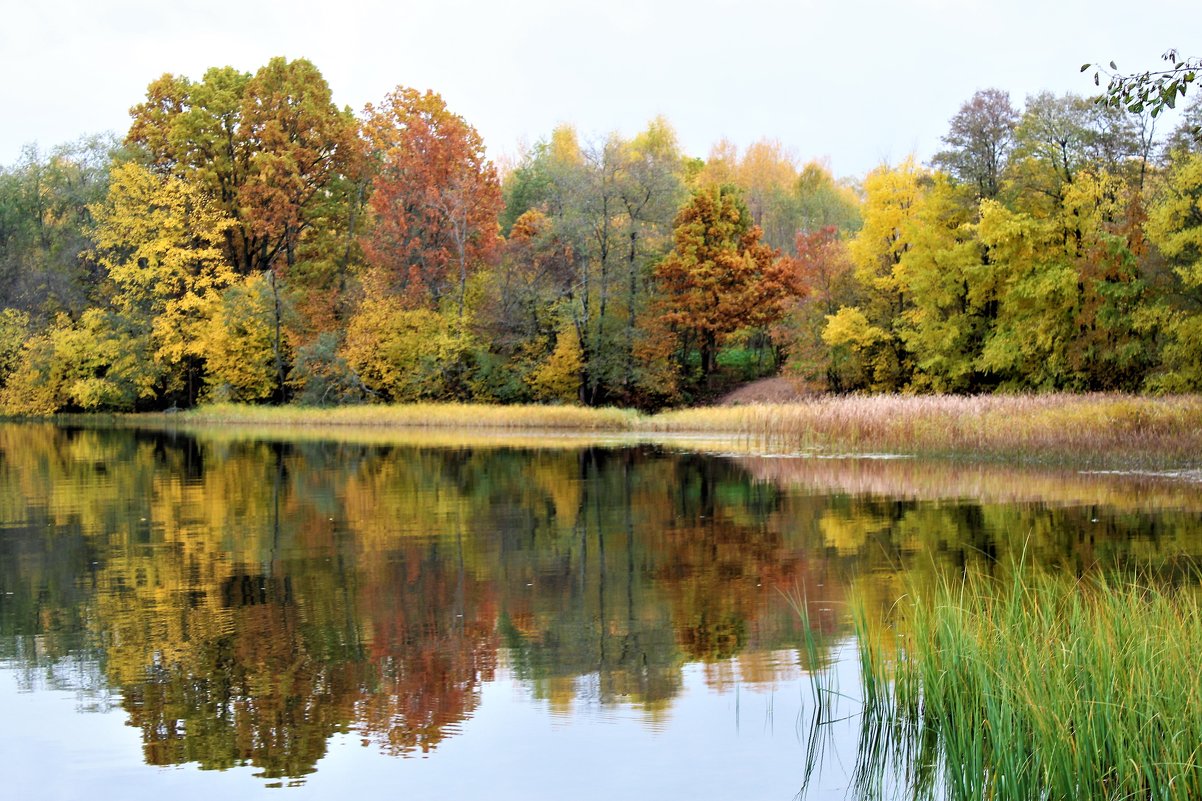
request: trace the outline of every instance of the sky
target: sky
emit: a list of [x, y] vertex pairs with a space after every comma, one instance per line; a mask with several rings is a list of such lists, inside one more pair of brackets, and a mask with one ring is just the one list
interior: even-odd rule
[[824, 160], [838, 176], [859, 177], [874, 167], [913, 155], [925, 162], [937, 151], [950, 118], [978, 88], [1008, 90], [1016, 107], [1034, 91], [1092, 93], [1082, 63], [1115, 61], [1126, 72], [1156, 68], [1165, 49], [1176, 47], [1185, 55], [1202, 55], [1202, 9], [1189, 0], [757, 0], [592, 0], [426, 0], [323, 0], [0, 0], [0, 164], [13, 165], [28, 142], [45, 149], [87, 134], [128, 129], [128, 109], [143, 98], [147, 84], [166, 71], [199, 79], [208, 67], [230, 65], [251, 73], [274, 56], [310, 59], [330, 83], [335, 102], [359, 111], [399, 85], [433, 90], [480, 132], [493, 159], [512, 159], [564, 122], [574, 125], [586, 141], [614, 132], [631, 137], [659, 114], [673, 124], [685, 153], [703, 157], [721, 137], [743, 147], [763, 138], [780, 140], [799, 161]]

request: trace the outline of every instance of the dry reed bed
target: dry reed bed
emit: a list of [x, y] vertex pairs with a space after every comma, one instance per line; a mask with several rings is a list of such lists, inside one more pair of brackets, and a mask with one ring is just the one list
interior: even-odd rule
[[[516, 430], [629, 431], [636, 427], [638, 412], [616, 409], [595, 409], [573, 406], [509, 406], [455, 403], [418, 403], [399, 405], [362, 405], [325, 408], [288, 406], [282, 407], [223, 404], [200, 407], [171, 417], [190, 424], [317, 426], [492, 429], [497, 430]], [[168, 417], [155, 415], [138, 417]]]
[[681, 410], [647, 418], [644, 427], [657, 431], [727, 431], [762, 441], [772, 450], [877, 451], [914, 454], [970, 456], [1103, 465], [1193, 465], [1202, 457], [1202, 396], [1178, 396], [1157, 398], [1117, 395], [1056, 395], [1028, 396], [827, 396], [790, 404]]
[[229, 405], [210, 406], [171, 416], [139, 416], [136, 420], [175, 420], [192, 424], [328, 427], [334, 426], [576, 431], [643, 434], [649, 437], [695, 435], [736, 438], [753, 449], [773, 452], [820, 451], [854, 453], [881, 451], [895, 453], [1062, 462], [1085, 466], [1157, 467], [1198, 465], [1202, 459], [1202, 396], [1151, 397], [1061, 394], [1028, 396], [824, 396], [792, 403], [698, 408], [645, 415], [629, 410], [555, 406], [509, 406], [439, 403], [351, 406], [331, 409]]

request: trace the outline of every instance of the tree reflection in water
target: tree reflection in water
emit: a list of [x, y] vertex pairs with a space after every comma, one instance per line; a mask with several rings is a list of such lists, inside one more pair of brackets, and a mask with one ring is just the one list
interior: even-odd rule
[[[94, 664], [142, 736], [147, 764], [194, 763], [213, 770], [250, 763], [265, 777], [301, 777], [313, 771], [333, 734], [350, 732], [392, 754], [426, 754], [459, 730], [480, 704], [482, 687], [504, 670], [561, 715], [579, 703], [632, 704], [655, 726], [681, 690], [684, 665], [702, 663], [708, 685], [719, 692], [741, 683], [770, 685], [811, 667], [791, 598], [804, 600], [810, 622], [829, 646], [846, 634], [845, 597], [852, 582], [869, 602], [887, 607], [907, 582], [938, 566], [979, 564], [1023, 550], [1076, 569], [1103, 558], [1161, 565], [1169, 554], [1195, 554], [1200, 502], [1191, 494], [1157, 482], [1050, 472], [887, 463], [709, 457], [652, 447], [605, 448], [576, 445], [539, 449], [485, 443], [448, 448], [400, 442], [356, 444], [3, 424], [0, 434], [0, 657], [32, 673], [66, 658]], [[1154, 516], [1140, 511], [1151, 503], [1166, 507]]]

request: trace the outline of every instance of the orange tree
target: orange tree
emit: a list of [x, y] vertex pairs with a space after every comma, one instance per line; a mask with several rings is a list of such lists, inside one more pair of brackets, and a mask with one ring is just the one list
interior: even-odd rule
[[370, 203], [375, 222], [362, 243], [371, 266], [384, 274], [386, 286], [415, 306], [437, 306], [443, 297], [454, 293], [459, 317], [463, 316], [468, 275], [493, 262], [500, 244], [498, 217], [503, 207], [500, 185], [494, 166], [487, 161], [482, 140], [476, 130], [461, 117], [450, 112], [439, 95], [398, 86], [379, 107], [367, 107], [366, 134], [379, 162]]
[[660, 321], [676, 334], [678, 367], [685, 373], [694, 352], [699, 356], [700, 374], [695, 377], [698, 385], [706, 386], [715, 369], [717, 352], [725, 337], [742, 328], [769, 325], [782, 314], [782, 301], [794, 291], [788, 272], [775, 251], [760, 241], [761, 229], [753, 225], [747, 209], [735, 187], [722, 186], [697, 190], [675, 218], [674, 248], [655, 268], [655, 278], [659, 294]]

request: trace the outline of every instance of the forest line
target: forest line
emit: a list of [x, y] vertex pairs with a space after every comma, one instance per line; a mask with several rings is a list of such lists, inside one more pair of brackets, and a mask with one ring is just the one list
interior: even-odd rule
[[781, 143], [763, 140], [744, 150], [720, 141], [704, 159], [682, 153], [669, 122], [656, 118], [638, 135], [585, 141], [569, 126], [559, 127], [502, 170], [489, 161], [479, 134], [435, 94], [401, 87], [358, 115], [336, 105], [320, 71], [308, 61], [276, 58], [254, 73], [213, 67], [199, 81], [166, 74], [150, 84], [123, 140], [94, 137], [43, 154], [33, 147], [0, 174], [0, 406], [7, 415], [87, 410], [140, 411], [224, 401], [322, 404], [446, 400], [500, 403], [575, 403], [655, 409], [701, 402], [735, 383], [781, 371], [816, 391], [930, 392], [1059, 391], [1195, 392], [1202, 382], [1202, 103], [1193, 102], [1174, 131], [1156, 130], [1156, 118], [1071, 95], [1035, 94], [1019, 109], [1001, 90], [980, 90], [961, 107], [930, 164], [883, 165], [858, 180], [838, 180], [819, 163], [801, 164]]

